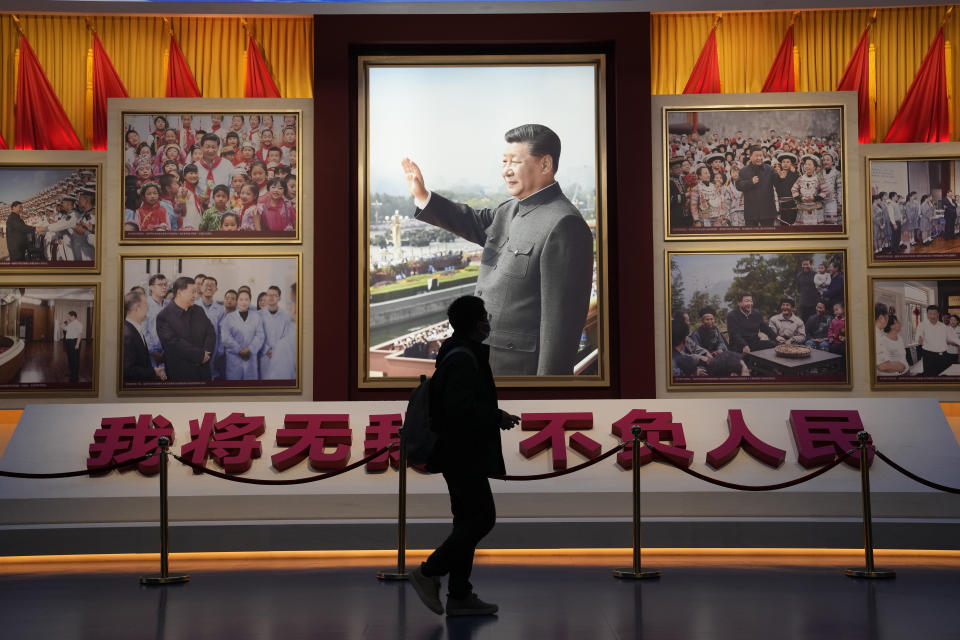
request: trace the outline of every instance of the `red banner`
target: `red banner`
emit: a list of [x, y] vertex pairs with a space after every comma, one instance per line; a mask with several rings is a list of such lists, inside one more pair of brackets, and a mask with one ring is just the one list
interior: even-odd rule
[[168, 69], [165, 92], [166, 97], [196, 98], [202, 96], [195, 79], [174, 36], [171, 34], [169, 53]]
[[20, 51], [15, 112], [15, 149], [21, 150], [38, 149], [71, 150], [82, 150], [83, 147], [37, 58], [25, 36], [20, 34]]
[[869, 68], [869, 28], [865, 28], [863, 33], [846, 67], [837, 87], [837, 91], [858, 91], [858, 141], [862, 144], [871, 143], [870, 125]]
[[721, 88], [718, 55], [716, 37], [716, 28], [713, 28], [707, 38], [683, 92], [685, 94], [721, 93]]
[[248, 39], [245, 85], [245, 98], [281, 98], [280, 93], [261, 54], [254, 38], [251, 35]]
[[105, 150], [107, 146], [107, 103], [109, 97], [130, 97], [127, 92], [101, 42], [96, 33], [93, 33], [93, 150]]
[[946, 142], [950, 139], [946, 76], [944, 34], [942, 27], [938, 32], [917, 73], [884, 140], [885, 143], [927, 142]]
[[793, 31], [793, 24], [787, 30], [776, 57], [762, 88], [762, 92], [795, 92], [794, 60], [793, 53], [794, 46]]

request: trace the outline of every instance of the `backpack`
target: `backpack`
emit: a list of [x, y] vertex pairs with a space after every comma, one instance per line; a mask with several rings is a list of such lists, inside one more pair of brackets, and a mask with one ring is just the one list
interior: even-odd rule
[[[420, 374], [420, 383], [412, 392], [407, 407], [403, 423], [403, 438], [406, 450], [408, 464], [415, 465], [425, 465], [434, 450], [439, 436], [437, 425], [434, 424], [431, 406], [431, 383], [436, 377], [436, 372], [432, 378]], [[446, 354], [438, 369], [438, 373], [451, 355], [458, 352], [466, 352], [476, 365], [476, 359], [472, 352], [466, 347], [456, 347]]]

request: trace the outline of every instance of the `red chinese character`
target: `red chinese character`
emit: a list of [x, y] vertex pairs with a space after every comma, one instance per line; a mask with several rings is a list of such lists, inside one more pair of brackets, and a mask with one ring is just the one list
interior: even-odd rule
[[[264, 416], [246, 416], [242, 413], [233, 413], [217, 423], [215, 413], [205, 413], [201, 421], [194, 419], [189, 421], [191, 441], [181, 448], [181, 456], [189, 459], [194, 465], [205, 466], [207, 458], [212, 454], [215, 461], [228, 473], [242, 473], [248, 471], [252, 465], [252, 459], [261, 457], [261, 444], [258, 439], [264, 432]], [[195, 468], [194, 473], [202, 473]]]
[[[529, 459], [549, 447], [552, 451], [554, 470], [567, 469], [566, 446], [564, 440], [565, 432], [571, 430], [587, 430], [593, 428], [593, 414], [589, 412], [581, 413], [522, 413], [522, 431], [538, 430], [538, 433], [520, 442], [519, 450], [522, 455]], [[590, 459], [598, 457], [601, 451], [601, 444], [581, 433], [575, 433], [570, 436], [570, 447]]]
[[[402, 425], [401, 413], [389, 414], [370, 415], [370, 423], [366, 428], [364, 446], [365, 457], [390, 444], [399, 441], [399, 429]], [[366, 464], [366, 471], [371, 472], [383, 472], [387, 470], [388, 464], [395, 469], [399, 468], [399, 449], [395, 448], [378, 456]]]
[[[148, 454], [156, 449], [158, 437], [167, 436], [172, 444], [175, 436], [171, 423], [161, 415], [142, 414], [137, 417], [127, 416], [102, 419], [101, 428], [94, 432], [94, 443], [89, 446], [90, 457], [87, 461], [87, 468], [92, 470], [103, 469], [114, 464], [124, 464]], [[159, 455], [154, 455], [138, 464], [137, 468], [142, 474], [151, 475], [158, 473], [160, 466]]]
[[757, 460], [774, 468], [779, 467], [785, 459], [786, 451], [772, 446], [759, 439], [756, 435], [751, 432], [744, 420], [741, 410], [728, 410], [728, 416], [729, 436], [725, 442], [707, 454], [707, 463], [715, 469], [719, 469], [732, 461], [741, 448]]
[[[855, 449], [853, 453], [844, 462], [853, 468], [859, 468], [860, 456], [858, 446], [857, 433], [865, 430], [858, 412], [854, 410], [792, 410], [790, 414], [790, 422], [798, 451], [798, 462], [807, 468], [828, 464], [836, 459], [839, 453]], [[868, 448], [868, 466], [873, 463], [873, 450]], [[872, 437], [867, 444], [872, 447]]]
[[[348, 414], [287, 414], [284, 421], [284, 429], [277, 430], [276, 441], [278, 445], [290, 446], [288, 450], [272, 455], [271, 460], [274, 467], [281, 471], [296, 465], [309, 455], [310, 468], [323, 471], [343, 469], [349, 460], [352, 440]], [[330, 447], [335, 447], [332, 452], [325, 451]]]
[[642, 466], [653, 460], [652, 448], [679, 466], [689, 467], [693, 457], [693, 451], [687, 451], [682, 424], [672, 422], [672, 412], [650, 412], [640, 409], [634, 409], [612, 425], [612, 433], [628, 444], [617, 456], [617, 462], [624, 469], [632, 468], [633, 461], [632, 426], [641, 425], [641, 439], [646, 439], [649, 445], [640, 448], [638, 458]]

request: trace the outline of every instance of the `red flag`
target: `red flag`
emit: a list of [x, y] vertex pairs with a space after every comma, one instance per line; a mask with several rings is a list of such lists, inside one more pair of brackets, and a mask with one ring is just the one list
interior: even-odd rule
[[103, 150], [107, 148], [107, 100], [111, 97], [119, 97], [124, 98], [129, 96], [98, 36], [94, 32], [93, 40], [93, 150]]
[[183, 54], [174, 36], [171, 35], [167, 76], [165, 93], [166, 97], [176, 97], [189, 98], [202, 97], [200, 90], [187, 64]]
[[80, 150], [84, 148], [79, 139], [26, 37], [20, 34], [20, 53], [15, 111], [15, 149], [39, 149]]
[[721, 93], [721, 87], [717, 46], [716, 39], [716, 28], [714, 27], [708, 36], [696, 62], [683, 92], [685, 94]]
[[280, 93], [274, 81], [254, 39], [251, 34], [248, 39], [246, 75], [245, 80], [245, 98], [281, 98]]
[[943, 27], [938, 32], [917, 73], [883, 142], [903, 143], [908, 142], [942, 142], [949, 141], [949, 118], [947, 94], [944, 38]]
[[788, 28], [774, 62], [762, 88], [762, 92], [795, 92], [794, 62], [793, 51], [794, 47], [793, 30], [792, 23]]
[[1, 134], [0, 136], [0, 149], [6, 150], [8, 148]]
[[837, 87], [837, 91], [858, 91], [858, 141], [862, 144], [871, 143], [870, 128], [869, 73], [869, 27], [864, 29], [863, 33], [849, 61]]

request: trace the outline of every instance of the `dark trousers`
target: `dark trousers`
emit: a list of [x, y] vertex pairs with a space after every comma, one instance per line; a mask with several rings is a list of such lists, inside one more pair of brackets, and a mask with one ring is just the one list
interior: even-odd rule
[[78, 340], [74, 339], [66, 339], [64, 342], [68, 361], [69, 373], [69, 382], [79, 382], [80, 353], [78, 346]]
[[459, 599], [467, 597], [473, 590], [469, 580], [472, 570], [474, 554], [477, 545], [492, 529], [496, 520], [495, 506], [488, 479], [484, 474], [475, 472], [448, 472], [443, 473], [449, 492], [453, 517], [453, 530], [440, 547], [436, 549], [422, 565], [422, 570], [425, 576], [440, 576], [449, 574], [448, 592], [452, 598]]
[[944, 233], [946, 239], [956, 239], [956, 225], [957, 213], [944, 213], [945, 229]]
[[955, 363], [957, 359], [955, 355], [944, 352], [942, 353], [937, 353], [924, 349], [922, 354], [923, 372], [923, 376], [937, 376], [950, 366]]

